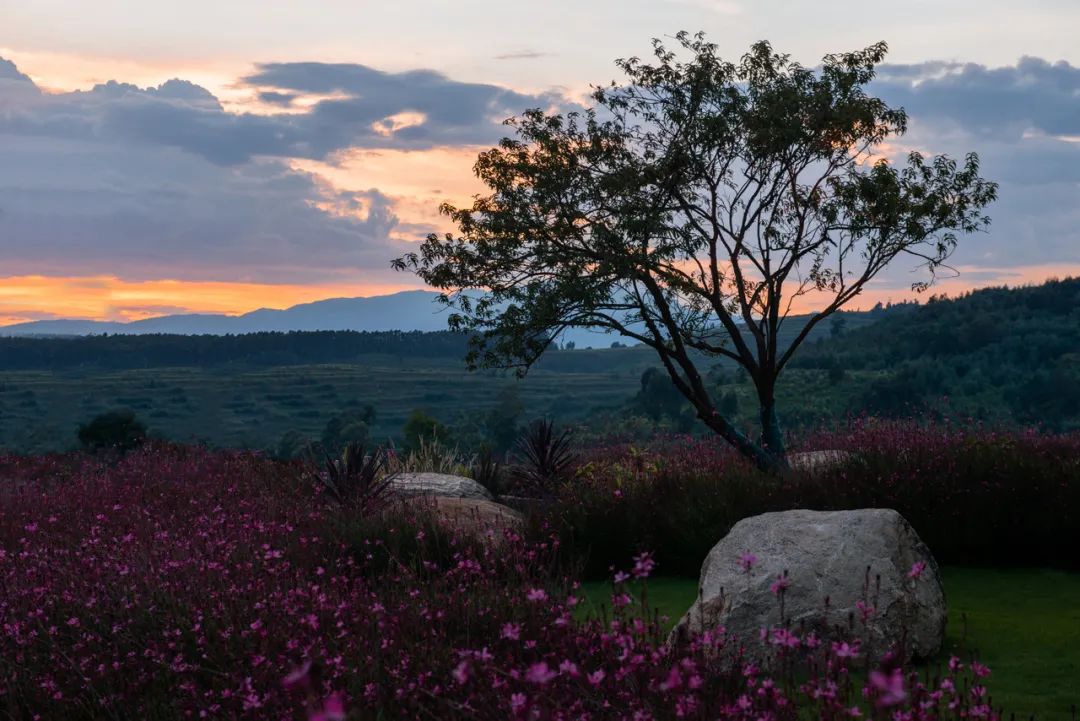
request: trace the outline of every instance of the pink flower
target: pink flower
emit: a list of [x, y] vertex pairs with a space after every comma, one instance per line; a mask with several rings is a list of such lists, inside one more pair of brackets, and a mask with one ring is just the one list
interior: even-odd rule
[[556, 677], [558, 673], [549, 669], [548, 665], [544, 662], [540, 662], [530, 666], [525, 675], [525, 680], [531, 683], [543, 685], [548, 683]]
[[789, 648], [797, 648], [800, 643], [798, 636], [787, 629], [783, 628], [775, 628], [772, 634], [772, 644]]
[[907, 575], [909, 579], [918, 579], [924, 572], [927, 566], [927, 562], [923, 560], [913, 564]]
[[594, 686], [598, 686], [602, 682], [606, 675], [603, 670], [598, 670], [594, 672], [589, 674], [588, 674], [586, 678], [590, 684]]
[[838, 643], [834, 642], [832, 646], [833, 653], [837, 658], [844, 659], [854, 659], [860, 654], [857, 646], [850, 645], [846, 642]]
[[646, 578], [651, 574], [656, 565], [651, 553], [647, 552], [643, 552], [634, 558], [635, 565], [632, 572], [635, 578], [641, 579]]
[[620, 571], [615, 574], [614, 579], [614, 584], [621, 584], [629, 580], [630, 576], [627, 572]]
[[468, 681], [470, 674], [470, 666], [467, 661], [463, 660], [458, 665], [452, 672], [452, 676], [458, 684], [464, 684]]
[[978, 678], [982, 678], [990, 675], [991, 672], [989, 667], [977, 662], [972, 662], [970, 666], [972, 673]]
[[856, 607], [860, 613], [861, 619], [865, 622], [875, 614], [875, 608], [861, 599], [856, 601]]
[[737, 563], [742, 569], [744, 573], [749, 573], [758, 560], [758, 558], [754, 554], [747, 552], [740, 554], [737, 558]]
[[788, 588], [790, 587], [790, 579], [785, 575], [779, 575], [775, 581], [770, 586], [770, 590], [773, 594], [778, 596]]
[[877, 704], [880, 708], [900, 704], [908, 697], [904, 687], [904, 678], [900, 669], [896, 668], [888, 675], [876, 670], [871, 672], [869, 676], [869, 684], [878, 693]]
[[664, 691], [668, 691], [678, 689], [682, 684], [682, 677], [677, 667], [672, 667], [665, 681], [660, 684], [659, 688]]
[[542, 589], [538, 588], [534, 588], [527, 591], [526, 598], [531, 602], [542, 602], [548, 600], [548, 594]]
[[308, 721], [344, 721], [346, 717], [343, 702], [339, 694], [335, 693], [324, 699], [322, 710], [311, 713], [308, 717]]
[[309, 689], [311, 684], [311, 679], [310, 674], [312, 666], [311, 661], [307, 662], [283, 678], [282, 683], [287, 692], [296, 689]]
[[559, 666], [559, 671], [573, 677], [577, 677], [579, 674], [578, 668], [575, 663], [569, 660], [563, 660]]
[[502, 626], [501, 636], [503, 639], [514, 640], [519, 640], [520, 636], [520, 625], [512, 623], [507, 623]]
[[524, 710], [527, 700], [525, 695], [521, 693], [514, 693], [511, 697], [511, 709], [516, 714]]

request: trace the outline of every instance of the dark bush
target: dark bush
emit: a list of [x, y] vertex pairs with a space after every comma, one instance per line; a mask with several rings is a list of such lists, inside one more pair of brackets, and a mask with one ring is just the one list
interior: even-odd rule
[[77, 437], [83, 448], [90, 451], [111, 450], [126, 452], [139, 446], [147, 439], [147, 427], [137, 419], [134, 412], [128, 409], [120, 409], [103, 413], [93, 418], [90, 422], [79, 427]]

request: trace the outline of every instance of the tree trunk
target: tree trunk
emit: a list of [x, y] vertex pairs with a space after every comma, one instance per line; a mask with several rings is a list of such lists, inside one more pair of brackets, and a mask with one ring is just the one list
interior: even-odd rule
[[773, 459], [773, 469], [784, 471], [790, 468], [786, 456], [786, 450], [782, 430], [776, 413], [775, 390], [775, 372], [764, 371], [754, 380], [759, 400], [760, 421], [761, 429], [760, 444], [765, 453]]
[[786, 459], [783, 455], [777, 456], [769, 452], [761, 445], [754, 442], [739, 431], [720, 414], [716, 413], [708, 417], [700, 416], [707, 426], [719, 434], [744, 455], [751, 459], [760, 470], [768, 472], [782, 471], [787, 469]]

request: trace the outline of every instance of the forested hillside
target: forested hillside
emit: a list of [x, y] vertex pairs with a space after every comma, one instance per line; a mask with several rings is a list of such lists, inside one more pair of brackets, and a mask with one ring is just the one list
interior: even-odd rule
[[928, 303], [891, 314], [887, 320], [808, 345], [794, 361], [796, 368], [855, 374], [870, 380], [848, 407], [876, 415], [903, 415], [951, 411], [970, 414], [977, 418], [1043, 425], [1053, 430], [1080, 426], [1080, 279], [1066, 279], [1032, 287], [983, 289], [952, 300], [932, 298]]
[[[370, 440], [405, 439], [405, 426], [417, 411], [446, 438], [464, 445], [501, 443], [508, 430], [541, 415], [578, 427], [581, 435], [645, 437], [659, 430], [700, 431], [695, 417], [646, 347], [560, 350], [547, 353], [523, 382], [498, 372], [469, 373], [463, 365], [466, 337], [450, 333], [405, 333], [309, 332], [214, 336], [149, 335], [43, 339], [0, 338], [0, 447], [21, 451], [58, 450], [74, 446], [76, 427], [98, 414], [116, 408], [131, 408], [155, 435], [182, 441], [285, 450], [322, 438], [335, 423], [361, 423]], [[1080, 280], [1072, 279], [1029, 288], [982, 290], [957, 299], [893, 305], [862, 313], [843, 313], [820, 325], [782, 378], [777, 392], [782, 423], [790, 430], [834, 423], [852, 415], [970, 418], [1003, 425], [1038, 425], [1054, 431], [1080, 427]], [[755, 432], [757, 409], [751, 382], [732, 363], [701, 360], [724, 412], [749, 433]]]

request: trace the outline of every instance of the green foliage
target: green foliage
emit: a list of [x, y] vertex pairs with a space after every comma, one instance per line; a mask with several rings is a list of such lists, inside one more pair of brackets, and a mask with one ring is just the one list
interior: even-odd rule
[[407, 449], [421, 449], [425, 443], [431, 443], [441, 441], [445, 442], [449, 440], [448, 428], [423, 409], [414, 409], [410, 414], [402, 429]]
[[662, 369], [655, 367], [650, 367], [641, 375], [640, 384], [640, 389], [635, 399], [638, 409], [656, 423], [665, 417], [672, 418], [678, 418], [688, 403], [686, 399], [674, 384], [669, 376]]
[[147, 427], [137, 419], [134, 412], [129, 409], [119, 409], [100, 414], [86, 424], [80, 426], [77, 433], [78, 440], [84, 449], [91, 451], [111, 450], [127, 452], [141, 445], [147, 439]]
[[909, 304], [883, 310], [882, 321], [848, 330], [839, 341], [820, 339], [807, 345], [794, 366], [800, 369], [847, 369], [850, 380], [846, 385], [859, 388], [859, 393], [849, 401], [838, 399], [830, 405], [833, 414], [868, 412], [875, 415], [908, 416], [930, 413], [937, 415], [966, 415], [999, 423], [1032, 424], [1057, 432], [1080, 428], [1080, 278], [1051, 281], [1039, 286], [1016, 288], [989, 288], [971, 292], [952, 300], [935, 297], [923, 306]]
[[520, 420], [524, 412], [524, 405], [520, 398], [516, 385], [508, 385], [499, 390], [495, 406], [488, 412], [486, 420], [486, 435], [493, 451], [500, 454], [504, 453], [512, 447], [519, 433]]
[[736, 394], [733, 390], [729, 390], [721, 396], [720, 407], [721, 413], [730, 418], [736, 417], [738, 413], [738, 398]]
[[[468, 207], [442, 206], [458, 234], [430, 235], [419, 252], [406, 254], [393, 264], [444, 291], [452, 329], [470, 332], [469, 366], [511, 368], [523, 375], [566, 328], [599, 328], [626, 336], [655, 351], [671, 380], [705, 424], [764, 468], [782, 468], [784, 452], [775, 406], [776, 379], [814, 326], [850, 301], [895, 258], [916, 257], [929, 273], [913, 287], [926, 288], [956, 247], [958, 234], [981, 230], [989, 221], [982, 209], [996, 198], [996, 185], [980, 177], [978, 157], [970, 153], [962, 165], [944, 155], [928, 159], [913, 151], [905, 164], [857, 160], [906, 130], [907, 114], [864, 92], [887, 51], [884, 42], [853, 52], [826, 56], [818, 69], [805, 68], [759, 41], [737, 62], [724, 61], [704, 36], [679, 33], [674, 51], [655, 39], [653, 65], [636, 58], [616, 61], [628, 81], [595, 89], [592, 109], [561, 115], [533, 109], [508, 122], [517, 133], [479, 156], [474, 170], [491, 192]], [[765, 424], [761, 444], [749, 439], [718, 411], [716, 399], [702, 381], [698, 356], [731, 359], [751, 371]], [[785, 349], [777, 342], [793, 298], [814, 291], [824, 303]]]
[[306, 435], [296, 430], [289, 430], [284, 433], [271, 452], [272, 457], [282, 460], [292, 460], [306, 457], [312, 453], [314, 444]]
[[335, 416], [328, 421], [322, 433], [321, 440], [323, 447], [328, 451], [334, 452], [350, 444], [365, 444], [369, 441], [370, 431], [370, 425], [375, 421], [376, 411], [372, 406], [367, 405], [360, 408], [353, 408]]
[[469, 468], [468, 476], [476, 481], [496, 497], [503, 495], [506, 491], [505, 482], [505, 470], [503, 466], [495, 457], [490, 449], [483, 448], [474, 458]]

